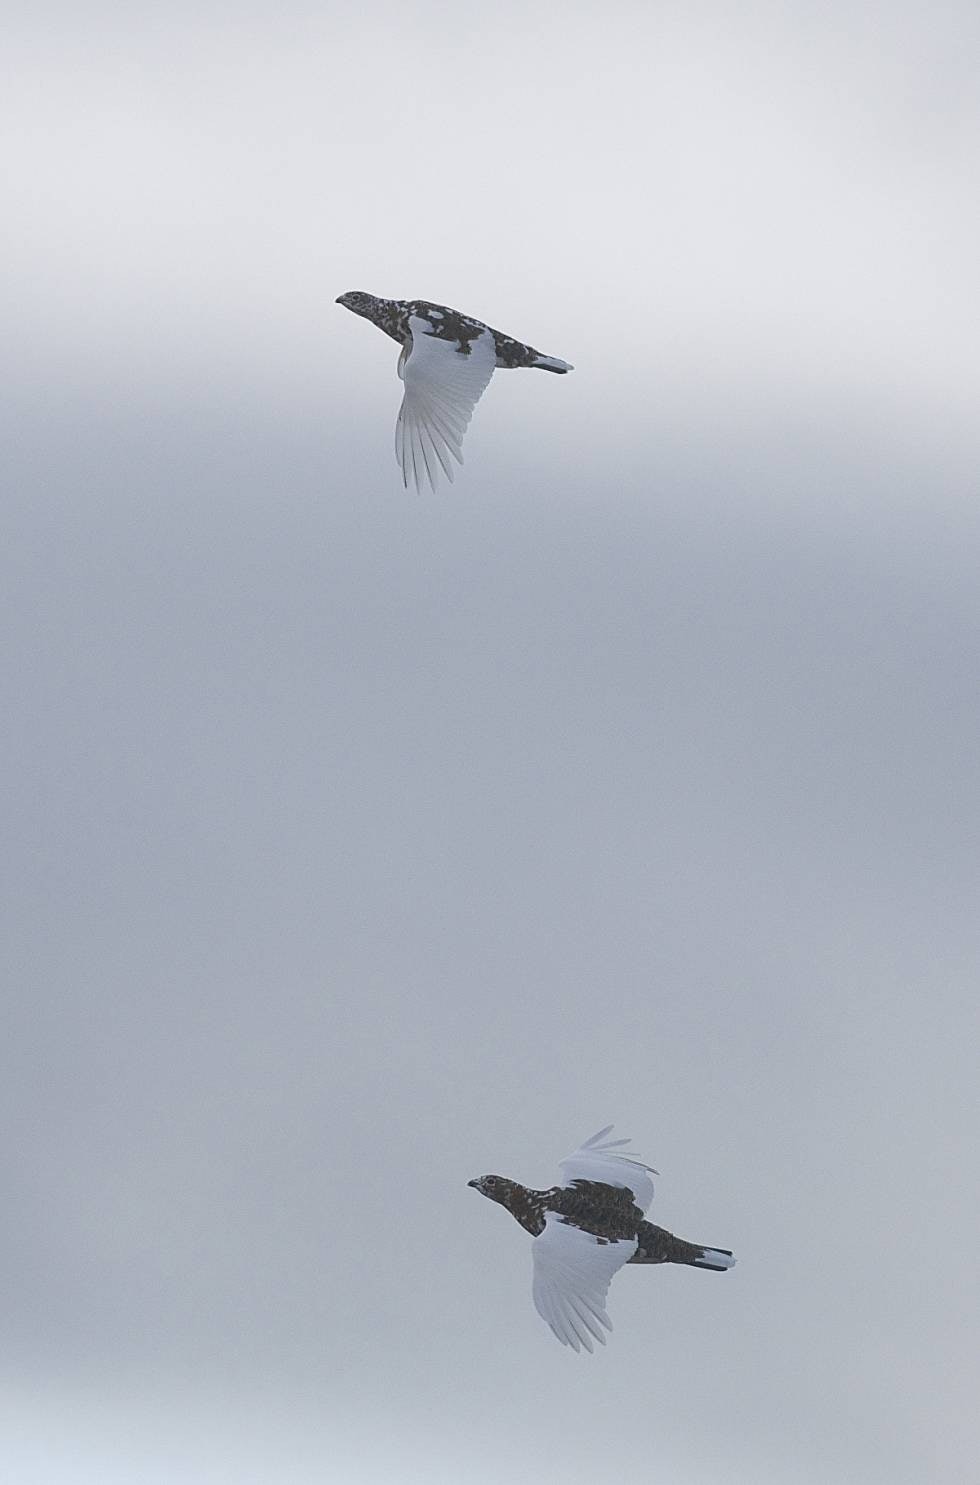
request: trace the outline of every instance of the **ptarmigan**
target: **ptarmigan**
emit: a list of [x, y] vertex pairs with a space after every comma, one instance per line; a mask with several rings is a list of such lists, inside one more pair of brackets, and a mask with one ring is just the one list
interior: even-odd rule
[[474, 408], [496, 368], [535, 367], [562, 374], [574, 369], [568, 363], [545, 355], [475, 319], [450, 308], [420, 300], [407, 301], [383, 299], [361, 291], [351, 291], [334, 301], [372, 322], [402, 346], [397, 372], [404, 383], [404, 395], [396, 426], [395, 449], [406, 489], [410, 481], [420, 490], [425, 475], [434, 491], [440, 466], [451, 483], [454, 478], [450, 455], [462, 464], [461, 443]]
[[608, 1140], [611, 1124], [590, 1138], [559, 1165], [563, 1184], [544, 1190], [529, 1189], [507, 1178], [489, 1174], [467, 1183], [487, 1197], [503, 1205], [534, 1238], [532, 1295], [537, 1311], [563, 1344], [592, 1353], [594, 1339], [605, 1345], [604, 1328], [613, 1329], [604, 1305], [612, 1277], [627, 1263], [680, 1263], [722, 1272], [736, 1263], [730, 1251], [689, 1243], [644, 1220], [643, 1214], [653, 1197], [652, 1169], [621, 1149], [629, 1139]]

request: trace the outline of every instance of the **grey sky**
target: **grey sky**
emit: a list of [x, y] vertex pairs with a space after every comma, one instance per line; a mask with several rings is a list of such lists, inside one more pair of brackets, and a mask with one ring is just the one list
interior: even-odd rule
[[[12, 208], [4, 286], [4, 780], [8, 981], [3, 1049], [5, 1333], [0, 1454], [19, 1483], [597, 1480], [623, 1464], [670, 1485], [906, 1485], [963, 1480], [976, 1454], [976, 1111], [978, 600], [975, 104], [968, 6], [622, 6], [181, 6], [19, 8], [4, 61], [4, 190]], [[660, 1171], [653, 1220], [740, 1255], [733, 1274], [627, 1270], [611, 1290], [611, 1345], [592, 1359], [563, 1352], [532, 1310], [527, 1237], [464, 1184], [487, 1170], [545, 1185], [573, 1145], [610, 1119]], [[569, 378], [499, 373], [477, 409], [453, 490], [407, 498], [393, 459], [396, 347], [331, 302], [347, 288], [449, 302], [576, 364]]]

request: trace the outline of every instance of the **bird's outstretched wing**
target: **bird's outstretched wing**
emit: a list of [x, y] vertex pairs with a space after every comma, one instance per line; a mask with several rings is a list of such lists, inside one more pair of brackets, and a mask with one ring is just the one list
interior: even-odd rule
[[611, 1331], [612, 1325], [605, 1309], [605, 1300], [611, 1280], [619, 1269], [631, 1259], [637, 1248], [636, 1239], [608, 1240], [597, 1237], [565, 1222], [554, 1213], [548, 1213], [544, 1230], [532, 1243], [533, 1263], [533, 1298], [536, 1309], [560, 1341], [578, 1351], [583, 1346], [591, 1354], [594, 1339], [605, 1345], [604, 1328]]
[[657, 1173], [633, 1155], [622, 1153], [622, 1147], [630, 1143], [629, 1138], [612, 1140], [607, 1138], [614, 1127], [610, 1125], [596, 1133], [577, 1150], [560, 1162], [559, 1168], [562, 1176], [562, 1184], [567, 1186], [576, 1180], [586, 1180], [629, 1189], [636, 1205], [644, 1212], [653, 1199], [654, 1187], [650, 1176]]
[[461, 442], [475, 406], [491, 378], [497, 361], [493, 334], [485, 328], [468, 342], [468, 349], [456, 341], [432, 335], [430, 322], [413, 315], [409, 320], [412, 341], [404, 347], [397, 367], [405, 388], [395, 434], [396, 455], [406, 488], [411, 481], [420, 490], [425, 475], [434, 491], [440, 466], [451, 483], [454, 478], [450, 455], [462, 464]]

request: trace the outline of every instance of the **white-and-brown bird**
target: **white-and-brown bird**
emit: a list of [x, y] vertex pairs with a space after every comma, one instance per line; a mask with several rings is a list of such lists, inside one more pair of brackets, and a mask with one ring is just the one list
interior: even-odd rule
[[406, 488], [411, 481], [420, 490], [424, 476], [434, 491], [440, 468], [452, 483], [454, 479], [451, 457], [462, 464], [462, 439], [475, 407], [496, 368], [534, 367], [562, 374], [574, 369], [566, 362], [545, 354], [453, 309], [421, 300], [406, 301], [383, 299], [359, 290], [340, 295], [336, 302], [372, 322], [402, 346], [397, 371], [404, 384], [404, 394], [396, 425], [395, 450]]
[[646, 1221], [643, 1214], [653, 1198], [652, 1168], [622, 1150], [629, 1139], [610, 1140], [611, 1125], [596, 1133], [560, 1164], [561, 1184], [544, 1190], [530, 1189], [506, 1178], [489, 1174], [467, 1183], [508, 1210], [534, 1238], [532, 1296], [536, 1309], [562, 1344], [592, 1352], [594, 1339], [605, 1344], [604, 1329], [613, 1329], [604, 1305], [611, 1280], [624, 1264], [676, 1263], [722, 1272], [736, 1263], [730, 1251], [688, 1242]]

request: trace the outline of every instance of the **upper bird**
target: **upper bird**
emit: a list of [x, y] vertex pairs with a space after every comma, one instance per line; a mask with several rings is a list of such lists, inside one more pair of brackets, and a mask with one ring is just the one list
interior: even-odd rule
[[462, 464], [461, 442], [474, 408], [496, 368], [535, 367], [562, 374], [574, 369], [568, 363], [548, 356], [456, 310], [422, 300], [385, 300], [359, 290], [340, 295], [336, 302], [374, 323], [402, 346], [397, 372], [404, 383], [404, 394], [396, 425], [395, 449], [406, 489], [410, 481], [420, 490], [424, 474], [434, 491], [440, 466], [451, 483], [454, 476], [449, 454]]
[[644, 1220], [643, 1214], [653, 1197], [652, 1169], [621, 1149], [629, 1139], [610, 1140], [611, 1124], [590, 1138], [559, 1165], [563, 1183], [545, 1190], [532, 1190], [504, 1177], [489, 1174], [467, 1183], [506, 1208], [533, 1237], [533, 1296], [537, 1311], [564, 1345], [593, 1352], [593, 1339], [606, 1344], [602, 1327], [613, 1329], [604, 1306], [609, 1285], [616, 1272], [626, 1263], [680, 1263], [721, 1272], [736, 1263], [730, 1251], [687, 1242]]

